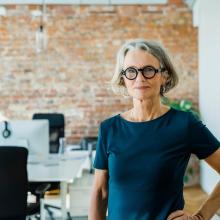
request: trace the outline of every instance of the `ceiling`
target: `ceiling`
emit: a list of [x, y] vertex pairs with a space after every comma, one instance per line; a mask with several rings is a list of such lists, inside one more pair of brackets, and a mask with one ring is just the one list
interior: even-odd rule
[[50, 4], [103, 4], [107, 5], [116, 4], [165, 4], [169, 1], [167, 0], [1, 0], [0, 3], [1, 5], [12, 4], [43, 4], [41, 3]]

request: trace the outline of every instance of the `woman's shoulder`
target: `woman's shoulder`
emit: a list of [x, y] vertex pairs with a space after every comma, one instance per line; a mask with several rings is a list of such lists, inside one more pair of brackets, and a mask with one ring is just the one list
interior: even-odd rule
[[185, 117], [195, 117], [195, 115], [192, 111], [188, 110], [188, 111], [183, 110], [172, 107], [174, 113], [175, 113], [180, 116]]
[[198, 114], [193, 112], [194, 111], [186, 111], [174, 108], [173, 109], [173, 115], [176, 117], [174, 117], [177, 122], [181, 122], [180, 121], [185, 123], [189, 125], [192, 124], [196, 123], [202, 120], [200, 119]]
[[102, 120], [100, 124], [105, 127], [108, 127], [115, 123], [115, 121], [117, 118], [119, 114], [115, 114], [113, 115], [108, 117], [103, 120]]
[[[172, 107], [171, 106], [167, 113], [165, 115], [169, 112], [169, 116], [173, 119], [171, 120], [174, 121], [177, 123], [184, 122], [182, 123], [189, 122], [190, 122], [198, 120], [194, 114], [190, 111], [185, 111]], [[121, 119], [121, 117], [126, 118], [126, 117], [129, 112], [130, 111], [126, 111], [124, 112], [118, 113], [111, 116], [102, 120], [100, 124], [101, 126], [102, 127], [108, 129], [111, 127], [116, 125], [118, 119]], [[164, 118], [166, 117], [161, 117]]]

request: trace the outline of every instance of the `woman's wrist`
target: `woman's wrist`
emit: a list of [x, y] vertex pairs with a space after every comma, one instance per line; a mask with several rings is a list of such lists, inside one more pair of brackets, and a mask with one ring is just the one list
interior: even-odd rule
[[198, 218], [198, 220], [205, 220], [201, 213], [196, 213], [198, 214], [192, 215]]

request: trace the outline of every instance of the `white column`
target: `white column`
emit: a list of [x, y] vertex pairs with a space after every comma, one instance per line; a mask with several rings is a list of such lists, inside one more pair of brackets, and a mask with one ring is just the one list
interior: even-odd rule
[[[199, 16], [198, 20], [199, 30], [199, 97], [200, 109], [203, 121], [216, 137], [220, 140], [220, 12], [220, 0], [199, 0]], [[203, 188], [206, 192], [210, 193], [219, 179], [219, 175], [213, 170], [204, 162], [202, 162], [201, 167], [201, 183]]]

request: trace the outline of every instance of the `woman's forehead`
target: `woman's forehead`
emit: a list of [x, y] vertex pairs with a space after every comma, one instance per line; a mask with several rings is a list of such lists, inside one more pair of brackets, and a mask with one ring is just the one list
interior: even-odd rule
[[151, 54], [146, 51], [139, 49], [136, 49], [128, 51], [125, 57], [123, 66], [126, 67], [131, 66], [142, 67], [147, 65], [151, 65], [155, 67], [159, 67], [160, 65], [160, 64], [157, 58]]

